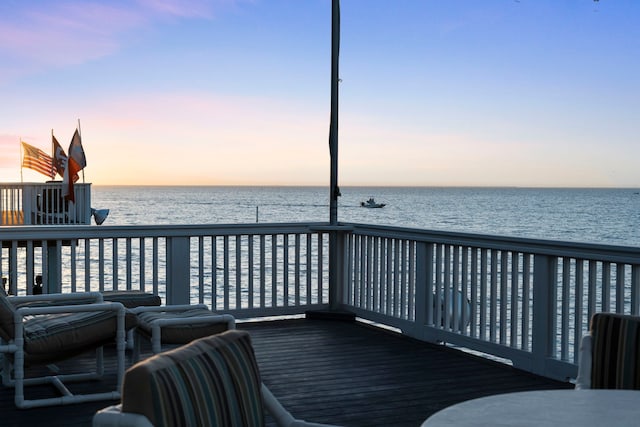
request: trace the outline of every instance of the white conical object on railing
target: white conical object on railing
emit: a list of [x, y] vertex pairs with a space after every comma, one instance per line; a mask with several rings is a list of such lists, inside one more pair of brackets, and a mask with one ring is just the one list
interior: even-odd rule
[[109, 209], [97, 209], [91, 208], [91, 213], [93, 217], [96, 224], [97, 225], [101, 225], [106, 219], [109, 213]]

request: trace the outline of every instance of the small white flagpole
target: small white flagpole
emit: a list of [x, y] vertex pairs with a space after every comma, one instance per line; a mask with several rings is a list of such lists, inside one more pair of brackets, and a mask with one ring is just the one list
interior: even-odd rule
[[[80, 139], [81, 140], [82, 140], [81, 135], [80, 119], [78, 117], [78, 132]], [[83, 183], [85, 183], [85, 180], [84, 169], [83, 167], [82, 172]]]
[[20, 138], [20, 160], [19, 158], [20, 163], [20, 167], [21, 183], [23, 183], [23, 169], [22, 165], [23, 161], [23, 150], [21, 136]]
[[51, 178], [52, 181], [55, 180], [56, 174], [57, 174], [56, 159], [55, 147], [53, 143], [54, 135], [54, 131], [52, 127], [51, 132], [51, 148], [52, 156], [51, 154], [52, 159]]

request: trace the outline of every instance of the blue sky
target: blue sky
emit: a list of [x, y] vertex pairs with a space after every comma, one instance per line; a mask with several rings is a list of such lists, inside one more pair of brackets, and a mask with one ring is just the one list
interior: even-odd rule
[[[329, 125], [331, 0], [246, 0], [10, 1], [0, 2], [0, 181], [20, 180], [20, 139], [49, 152], [52, 132], [66, 149], [79, 120], [88, 164], [84, 179], [95, 184], [240, 184], [329, 185], [328, 129]], [[640, 2], [633, 0], [342, 0], [339, 184], [344, 185], [428, 185], [640, 187], [639, 153], [640, 81]], [[24, 181], [42, 181], [47, 178], [25, 168]]]

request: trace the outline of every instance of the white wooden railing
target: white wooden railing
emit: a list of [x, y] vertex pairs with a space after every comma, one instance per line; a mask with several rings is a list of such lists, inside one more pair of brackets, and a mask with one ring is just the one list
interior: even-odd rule
[[[309, 310], [330, 309], [351, 311], [363, 319], [399, 328], [403, 333], [419, 339], [451, 344], [510, 360], [519, 368], [558, 379], [575, 377], [579, 339], [588, 330], [589, 317], [598, 310], [640, 314], [640, 248], [633, 248], [353, 224], [298, 223], [288, 224], [129, 226], [0, 227], [0, 274], [13, 294], [32, 293], [36, 275], [42, 275], [44, 292], [96, 291], [116, 289], [137, 289], [157, 293], [169, 304], [202, 303], [240, 318], [301, 314]], [[336, 266], [329, 265], [329, 234], [335, 233]]]
[[91, 218], [91, 198], [90, 183], [74, 183], [75, 202], [68, 202], [63, 197], [63, 184], [59, 181], [43, 183], [0, 183], [0, 225], [10, 226], [15, 225], [81, 224], [90, 224]]
[[632, 248], [455, 233], [449, 233], [351, 224], [345, 236], [347, 258], [343, 292], [344, 306], [363, 318], [399, 328], [406, 334], [428, 341], [449, 343], [510, 360], [519, 368], [554, 378], [575, 377], [580, 337], [588, 331], [589, 318], [598, 310], [640, 315], [640, 248]]
[[7, 281], [8, 290], [15, 294], [33, 293], [36, 276], [42, 276], [43, 292], [123, 290], [141, 290], [159, 294], [168, 304], [205, 303], [217, 310], [223, 310], [239, 317], [299, 314], [306, 310], [325, 308], [328, 303], [328, 283], [326, 278], [328, 254], [326, 233], [311, 231], [313, 224], [276, 224], [278, 225], [127, 226], [0, 227], [2, 246], [0, 273]]

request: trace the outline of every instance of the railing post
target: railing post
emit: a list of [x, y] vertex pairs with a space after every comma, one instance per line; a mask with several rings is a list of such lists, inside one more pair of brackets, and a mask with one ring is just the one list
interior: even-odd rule
[[166, 303], [173, 305], [190, 303], [190, 241], [189, 237], [179, 236], [181, 237], [167, 237], [167, 266]]
[[546, 362], [553, 354], [555, 306], [555, 285], [556, 281], [554, 278], [556, 268], [557, 258], [546, 255], [534, 255], [533, 284], [533, 313], [532, 336], [532, 372], [542, 375], [546, 372]]
[[329, 234], [329, 306], [330, 310], [339, 310], [343, 303], [345, 272], [345, 231], [333, 230]]
[[[47, 274], [46, 293], [58, 293], [62, 292], [61, 283], [62, 278], [61, 263], [61, 245], [59, 241], [51, 240], [47, 242]], [[34, 283], [28, 283], [27, 286], [32, 286]]]
[[431, 292], [432, 284], [428, 281], [429, 277], [427, 272], [430, 258], [427, 249], [427, 243], [423, 242], [416, 242], [416, 273], [415, 281], [416, 285], [415, 294], [415, 330], [411, 335], [421, 337], [428, 323], [427, 319], [428, 305], [428, 296]]

